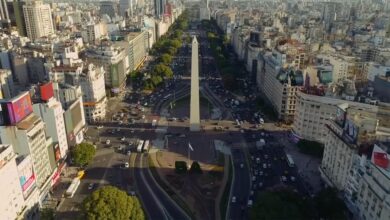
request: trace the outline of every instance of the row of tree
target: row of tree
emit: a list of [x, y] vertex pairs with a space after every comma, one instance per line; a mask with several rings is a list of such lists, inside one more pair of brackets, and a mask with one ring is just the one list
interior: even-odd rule
[[238, 88], [237, 78], [242, 75], [245, 71], [241, 64], [236, 61], [236, 60], [229, 51], [229, 45], [228, 38], [222, 33], [214, 20], [202, 20], [202, 26], [207, 32], [207, 37], [210, 43], [210, 47], [217, 64], [218, 68], [220, 69], [225, 88], [229, 90], [237, 90]]
[[173, 76], [173, 72], [169, 66], [172, 62], [173, 58], [176, 54], [178, 50], [182, 45], [183, 41], [183, 33], [188, 27], [188, 17], [187, 12], [184, 12], [169, 29], [167, 33], [163, 36], [154, 44], [152, 50], [151, 48], [150, 54], [158, 57], [157, 62], [158, 62], [150, 72], [145, 74], [144, 89], [153, 89], [157, 87], [163, 83], [164, 79], [171, 79]]

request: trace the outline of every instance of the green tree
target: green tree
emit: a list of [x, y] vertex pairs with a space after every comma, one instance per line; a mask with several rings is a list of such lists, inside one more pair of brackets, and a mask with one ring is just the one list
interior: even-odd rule
[[152, 71], [152, 75], [157, 75], [162, 77], [171, 78], [173, 77], [173, 73], [170, 67], [162, 63], [160, 63], [156, 65], [155, 66]]
[[55, 213], [53, 209], [47, 208], [41, 208], [43, 209], [39, 209], [39, 219], [44, 220], [54, 220], [55, 218]]
[[171, 41], [170, 44], [171, 46], [177, 49], [177, 48], [181, 47], [182, 42], [180, 40], [176, 39], [175, 39]]
[[84, 166], [88, 164], [93, 158], [96, 152], [95, 146], [89, 143], [83, 143], [76, 145], [72, 150], [72, 154], [75, 165], [76, 164], [80, 166]]
[[281, 190], [283, 191], [270, 192], [272, 191], [261, 192], [255, 202], [250, 212], [250, 219], [256, 220], [261, 219], [267, 219], [290, 220], [294, 219], [299, 220], [306, 219], [310, 219], [310, 215], [308, 211], [309, 203], [298, 195], [298, 194], [288, 190]]
[[175, 172], [179, 174], [183, 174], [187, 172], [187, 163], [184, 161], [175, 161]]
[[189, 172], [193, 174], [202, 174], [202, 170], [199, 163], [197, 161], [193, 161], [193, 163], [191, 165]]
[[319, 192], [315, 198], [314, 199], [320, 218], [325, 219], [336, 219], [340, 220], [347, 219], [346, 214], [347, 209], [343, 201], [337, 196], [337, 192], [335, 189], [331, 188], [326, 188]]
[[139, 201], [136, 197], [127, 195], [126, 191], [119, 190], [118, 188], [111, 186], [106, 186], [95, 191], [84, 200], [82, 206], [82, 212], [84, 216], [84, 219], [90, 220], [105, 219], [122, 219], [141, 220], [145, 219], [145, 216]]
[[167, 65], [171, 63], [172, 61], [172, 56], [169, 54], [165, 53], [161, 55], [160, 60], [162, 63]]

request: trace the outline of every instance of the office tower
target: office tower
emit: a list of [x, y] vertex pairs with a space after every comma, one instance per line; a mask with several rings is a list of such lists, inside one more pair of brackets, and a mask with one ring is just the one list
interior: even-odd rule
[[10, 20], [10, 19], [7, 6], [7, 1], [5, 0], [0, 0], [0, 18], [1, 24], [3, 28], [5, 27], [9, 27], [11, 21]]
[[103, 1], [101, 2], [100, 3], [100, 14], [102, 15], [106, 14], [112, 18], [116, 17], [118, 14], [119, 9], [118, 8], [118, 4], [117, 2], [109, 1]]
[[[19, 0], [14, 0], [13, 3], [13, 16], [11, 16], [11, 23], [15, 22], [14, 23], [16, 24], [19, 35], [23, 36], [27, 36], [26, 25], [25, 20], [23, 14], [23, 7], [26, 3], [26, 2]], [[14, 21], [12, 21], [12, 18], [14, 18]]]
[[42, 1], [31, 1], [33, 2], [28, 2], [23, 6], [23, 10], [26, 27], [27, 35], [30, 39], [34, 40], [41, 37], [51, 35], [49, 34], [54, 34], [54, 29], [53, 25], [51, 9], [49, 4], [43, 4]]
[[154, 1], [155, 17], [158, 18], [160, 18], [164, 13], [164, 5], [165, 7], [166, 0], [154, 0]]
[[120, 0], [120, 6], [119, 11], [120, 9], [120, 15], [126, 18], [129, 18], [133, 16], [134, 5], [133, 0]]

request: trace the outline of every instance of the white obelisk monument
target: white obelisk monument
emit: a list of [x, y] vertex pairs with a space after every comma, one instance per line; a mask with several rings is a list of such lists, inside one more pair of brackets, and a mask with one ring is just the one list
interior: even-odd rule
[[200, 131], [200, 116], [199, 95], [199, 72], [198, 43], [196, 38], [194, 35], [192, 42], [192, 46], [191, 67], [191, 87], [190, 108], [190, 131]]

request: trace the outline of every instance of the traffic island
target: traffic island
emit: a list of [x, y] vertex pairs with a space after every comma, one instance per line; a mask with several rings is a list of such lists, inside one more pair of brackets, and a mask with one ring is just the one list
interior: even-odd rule
[[[169, 151], [161, 151], [155, 154], [150, 154], [150, 158], [154, 168], [152, 172], [157, 181], [178, 204], [183, 207], [184, 203], [187, 208], [182, 208], [185, 210], [190, 210], [190, 214], [197, 219], [216, 219], [220, 215], [215, 213], [220, 208], [216, 208], [216, 199], [221, 196], [220, 192], [226, 184], [224, 182], [224, 156], [220, 154], [215, 155], [213, 143], [204, 144], [191, 139], [191, 144], [195, 146], [190, 161], [184, 152], [180, 153], [178, 149], [175, 150], [175, 145], [177, 147], [186, 148], [187, 144], [179, 144], [179, 136], [177, 140], [171, 138], [170, 143]], [[191, 164], [195, 161], [199, 162], [201, 173], [194, 172], [189, 169], [180, 174], [175, 171], [175, 161], [183, 161], [186, 165]], [[203, 139], [198, 137], [198, 141]], [[210, 144], [210, 148], [206, 147]], [[202, 146], [201, 148], [197, 146]]]

